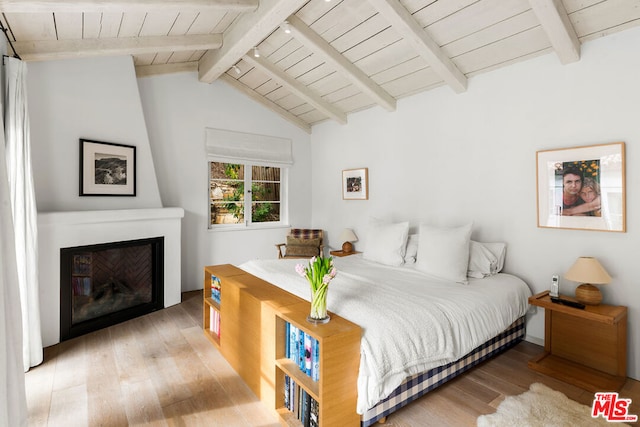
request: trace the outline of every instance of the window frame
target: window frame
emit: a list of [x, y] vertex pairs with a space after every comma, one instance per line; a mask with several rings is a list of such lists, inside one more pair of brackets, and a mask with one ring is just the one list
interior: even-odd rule
[[[241, 160], [236, 161], [229, 159], [217, 159], [210, 156], [207, 160], [207, 216], [208, 230], [213, 231], [223, 231], [280, 228], [289, 227], [288, 208], [288, 184], [289, 168], [279, 164], [271, 164], [260, 162], [241, 161]], [[235, 224], [215, 224], [211, 223], [211, 208], [212, 204], [211, 193], [211, 162], [227, 164], [236, 164], [244, 166], [244, 198], [242, 201], [245, 213], [243, 221]], [[262, 167], [271, 167], [280, 169], [280, 221], [258, 222], [252, 222], [252, 206], [253, 202], [251, 192], [253, 180], [253, 166]]]

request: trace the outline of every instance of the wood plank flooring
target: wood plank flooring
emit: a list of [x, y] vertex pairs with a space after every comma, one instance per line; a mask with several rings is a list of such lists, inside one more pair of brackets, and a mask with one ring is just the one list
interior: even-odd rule
[[[43, 364], [30, 370], [26, 375], [26, 384], [30, 426], [70, 427], [75, 426], [226, 426], [246, 426], [267, 427], [279, 425], [276, 413], [261, 403], [219, 353], [204, 336], [201, 329], [202, 291], [184, 293], [181, 304], [47, 348]], [[479, 415], [493, 412], [505, 396], [519, 394], [527, 390], [531, 383], [540, 382], [564, 393], [570, 398], [591, 407], [593, 394], [527, 369], [527, 361], [542, 350], [540, 346], [524, 342], [507, 352], [475, 368], [388, 417], [385, 427], [436, 426], [474, 426]], [[630, 413], [640, 415], [640, 381], [628, 380], [619, 396], [633, 400]]]

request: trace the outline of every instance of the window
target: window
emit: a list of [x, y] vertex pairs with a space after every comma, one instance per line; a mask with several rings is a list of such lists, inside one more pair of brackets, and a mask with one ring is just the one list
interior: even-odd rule
[[237, 225], [249, 226], [258, 223], [281, 223], [283, 218], [282, 187], [283, 168], [273, 166], [262, 166], [245, 164], [210, 161], [209, 168], [210, 182], [209, 186], [210, 212], [210, 227]]
[[271, 136], [251, 134], [218, 129], [207, 128], [205, 133], [209, 172], [209, 228], [234, 228], [286, 224], [287, 220], [287, 168], [293, 165], [292, 143], [290, 139]]

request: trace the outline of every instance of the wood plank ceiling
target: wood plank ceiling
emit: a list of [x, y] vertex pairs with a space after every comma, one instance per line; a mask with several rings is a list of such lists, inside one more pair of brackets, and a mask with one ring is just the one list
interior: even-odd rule
[[[640, 25], [640, 0], [249, 0], [0, 0], [1, 21], [18, 55], [27, 61], [36, 61], [112, 55], [132, 55], [138, 76], [197, 70], [200, 81], [206, 84], [220, 79], [308, 132], [314, 124], [329, 120], [345, 124], [350, 113], [375, 106], [394, 111], [397, 99], [444, 85], [456, 93], [466, 92], [469, 79], [478, 74], [544, 54], [556, 54], [561, 65], [580, 60], [580, 43]], [[258, 49], [260, 57], [254, 56], [254, 46]]]

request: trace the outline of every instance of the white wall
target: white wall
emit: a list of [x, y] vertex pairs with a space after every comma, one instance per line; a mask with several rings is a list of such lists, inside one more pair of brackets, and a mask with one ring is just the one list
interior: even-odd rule
[[237, 264], [253, 258], [275, 258], [277, 253], [274, 244], [282, 242], [288, 230], [284, 228], [244, 231], [211, 231], [207, 230], [208, 218], [208, 174], [205, 147], [205, 127], [288, 138], [293, 140], [294, 165], [289, 170], [289, 202], [290, 222], [293, 226], [308, 227], [311, 222], [311, 172], [309, 135], [220, 81], [209, 84], [199, 83], [196, 72], [140, 78], [138, 83], [155, 162], [162, 201], [165, 206], [179, 206], [185, 209], [182, 232], [182, 253], [183, 291], [201, 289], [203, 285], [203, 266], [226, 263]]
[[[551, 275], [565, 273], [578, 256], [596, 256], [614, 278], [612, 284], [602, 288], [605, 303], [629, 306], [629, 329], [628, 374], [634, 378], [640, 378], [640, 268], [637, 256], [640, 227], [639, 169], [633, 166], [639, 163], [640, 71], [640, 29], [635, 29], [584, 44], [580, 62], [563, 66], [554, 55], [548, 55], [470, 79], [468, 91], [458, 95], [446, 87], [401, 100], [395, 113], [389, 113], [378, 108], [351, 115], [347, 126], [326, 123], [314, 127], [312, 137], [313, 181], [313, 226], [328, 230], [329, 244], [335, 247], [340, 245], [336, 237], [342, 228], [351, 227], [363, 238], [369, 216], [398, 220], [410, 220], [415, 228], [420, 222], [451, 225], [474, 221], [473, 238], [482, 241], [503, 241], [509, 244], [505, 270], [523, 278], [535, 294], [549, 288]], [[536, 150], [626, 141], [627, 233], [619, 233], [536, 228]], [[370, 196], [368, 201], [344, 201], [341, 197], [341, 169], [369, 167]], [[526, 333], [536, 341], [544, 337], [544, 310], [539, 310], [529, 320]], [[576, 284], [561, 279], [561, 292], [572, 295]], [[356, 242], [356, 249], [362, 249], [364, 242]]]
[[[28, 99], [31, 128], [32, 154], [37, 207], [40, 212], [146, 208], [162, 208], [159, 192], [132, 61], [131, 57], [110, 57], [104, 58], [38, 62], [29, 62], [28, 67]], [[79, 142], [81, 138], [136, 146], [137, 168], [137, 195], [133, 197], [79, 197]]]

